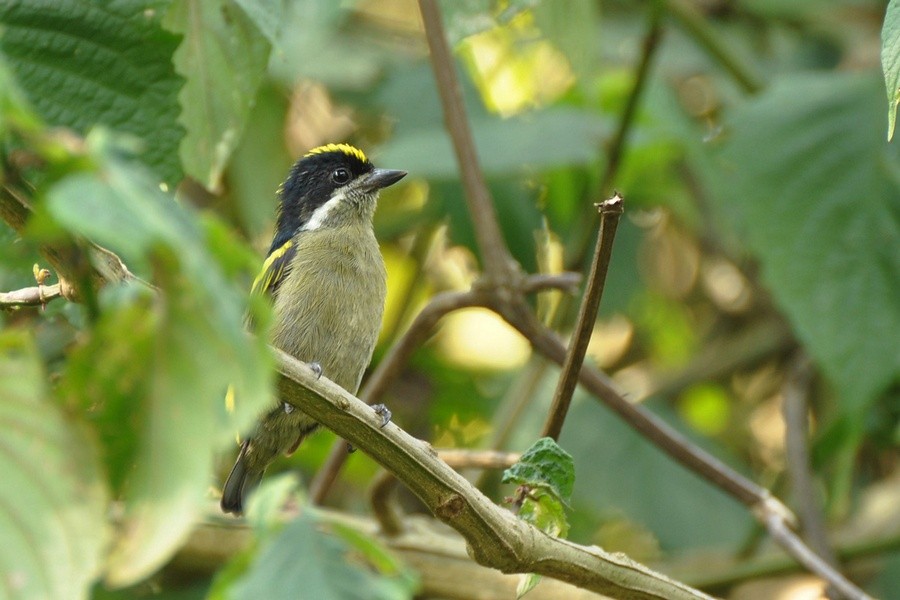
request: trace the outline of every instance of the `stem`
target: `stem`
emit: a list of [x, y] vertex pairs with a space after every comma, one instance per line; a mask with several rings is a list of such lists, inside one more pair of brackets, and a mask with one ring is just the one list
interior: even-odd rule
[[816, 497], [814, 479], [810, 467], [810, 459], [808, 445], [808, 394], [813, 375], [812, 366], [808, 358], [800, 354], [791, 361], [782, 394], [783, 398], [782, 412], [785, 423], [785, 447], [787, 468], [794, 498], [796, 503], [804, 538], [811, 548], [826, 562], [833, 567], [837, 566], [836, 558], [829, 544], [824, 516]]
[[753, 94], [759, 92], [763, 87], [763, 83], [756, 71], [734, 52], [704, 16], [695, 7], [684, 0], [656, 0], [661, 2], [664, 8], [698, 44], [702, 48], [731, 75], [747, 94]]
[[436, 0], [419, 0], [419, 4], [434, 73], [444, 113], [445, 123], [453, 145], [478, 246], [484, 262], [484, 274], [489, 278], [495, 278], [505, 283], [518, 272], [519, 268], [509, 253], [498, 224], [491, 196], [484, 179], [466, 114], [454, 62], [446, 39], [441, 15]]
[[616, 229], [623, 210], [623, 198], [616, 193], [613, 197], [599, 204], [600, 220], [600, 230], [597, 240], [592, 267], [584, 298], [579, 311], [576, 327], [557, 387], [549, 414], [542, 435], [558, 441], [571, 402], [594, 326], [607, 275]]

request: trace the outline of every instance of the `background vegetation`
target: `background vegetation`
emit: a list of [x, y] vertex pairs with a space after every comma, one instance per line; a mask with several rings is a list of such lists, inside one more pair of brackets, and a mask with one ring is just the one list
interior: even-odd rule
[[[120, 0], [95, 3], [0, 1], [0, 134], [3, 140], [0, 270], [0, 297], [0, 473], [0, 596], [14, 598], [272, 598], [301, 589], [318, 598], [403, 598], [421, 590], [437, 595], [427, 567], [399, 561], [355, 519], [371, 513], [365, 496], [380, 468], [361, 451], [353, 454], [333, 485], [315, 482], [311, 493], [337, 512], [303, 509], [284, 526], [281, 505], [310, 506], [306, 492], [336, 439], [322, 432], [273, 469], [248, 521], [252, 534], [217, 514], [215, 494], [234, 455], [234, 438], [272, 398], [274, 364], [264, 344], [243, 333], [246, 291], [270, 239], [277, 187], [294, 158], [322, 142], [349, 141], [365, 149], [379, 166], [407, 169], [411, 176], [382, 197], [375, 225], [389, 271], [389, 299], [374, 366], [380, 363], [431, 297], [469, 288], [486, 266], [447, 132], [417, 4], [411, 1]], [[895, 598], [900, 585], [900, 424], [900, 160], [888, 133], [880, 59], [883, 1], [764, 2], [466, 1], [441, 4], [478, 153], [505, 242], [516, 261], [529, 273], [587, 272], [597, 226], [594, 205], [618, 190], [627, 200], [588, 356], [628, 399], [649, 409], [695, 444], [783, 499], [801, 518], [805, 540], [873, 596]], [[559, 443], [574, 458], [575, 480], [568, 512], [570, 540], [621, 552], [691, 585], [731, 598], [815, 597], [824, 584], [777, 551], [751, 512], [729, 495], [676, 463], [581, 389], [577, 391]], [[540, 434], [560, 371], [496, 314], [483, 307], [449, 313], [415, 351], [382, 397], [398, 425], [436, 447], [525, 451]], [[537, 315], [564, 336], [571, 333], [580, 295], [556, 290], [532, 299]], [[462, 471], [498, 504], [516, 492], [495, 471]], [[237, 411], [227, 411], [222, 397], [229, 383], [236, 386]], [[399, 494], [405, 513], [424, 512], [421, 503]]]

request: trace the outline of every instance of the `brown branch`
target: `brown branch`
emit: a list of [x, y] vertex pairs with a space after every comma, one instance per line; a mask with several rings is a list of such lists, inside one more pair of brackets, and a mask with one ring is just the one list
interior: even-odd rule
[[873, 600], [870, 596], [853, 584], [806, 545], [788, 526], [783, 519], [774, 514], [769, 514], [761, 518], [769, 533], [776, 542], [801, 564], [810, 571], [820, 576], [843, 598], [850, 600]]
[[474, 559], [480, 564], [509, 573], [536, 573], [562, 580], [586, 589], [620, 598], [651, 599], [694, 599], [710, 597], [655, 572], [619, 554], [607, 553], [596, 547], [583, 546], [547, 535], [499, 507], [440, 459], [430, 445], [414, 438], [392, 423], [382, 428], [380, 419], [367, 405], [324, 377], [317, 379], [303, 363], [280, 351], [274, 351], [282, 377], [279, 382], [281, 399], [302, 410], [366, 453], [405, 484], [436, 516], [465, 536]]
[[518, 276], [520, 268], [510, 254], [503, 240], [490, 194], [480, 167], [474, 142], [469, 125], [455, 68], [455, 63], [445, 36], [441, 13], [436, 0], [419, 0], [420, 10], [447, 129], [453, 145], [478, 246], [484, 262], [484, 276], [495, 279], [502, 284], [508, 283]]
[[[617, 129], [607, 144], [606, 163], [601, 182], [598, 187], [600, 194], [608, 194], [613, 192], [614, 181], [618, 174], [626, 148], [629, 134], [633, 126], [650, 73], [654, 57], [660, 45], [663, 31], [662, 26], [661, 11], [658, 6], [652, 6], [651, 11], [649, 28], [643, 39], [641, 54], [633, 84], [618, 122]], [[580, 269], [588, 250], [593, 228], [584, 226], [577, 229], [575, 236], [577, 241], [573, 246], [574, 250], [567, 264]]]
[[798, 354], [791, 361], [782, 392], [782, 413], [785, 424], [785, 448], [787, 469], [794, 499], [797, 506], [804, 540], [831, 568], [837, 568], [837, 560], [830, 546], [824, 516], [816, 495], [813, 475], [810, 469], [810, 459], [808, 447], [809, 432], [808, 423], [808, 395], [813, 376], [812, 366], [808, 358], [802, 354]]
[[[614, 389], [611, 381], [594, 369], [584, 366], [581, 371], [581, 383], [632, 427], [678, 462], [701, 476], [745, 505], [766, 528], [772, 538], [799, 562], [832, 585], [848, 598], [863, 599], [868, 597], [811, 550], [792, 529], [798, 523], [791, 511], [767, 490], [741, 475], [710, 454], [696, 446], [651, 412], [630, 403]], [[553, 333], [546, 329], [527, 311], [501, 314], [530, 341], [535, 349], [560, 365], [565, 359], [566, 349]]]
[[740, 86], [746, 93], [753, 94], [759, 92], [765, 84], [754, 68], [737, 53], [729, 45], [701, 12], [696, 5], [685, 0], [656, 0], [678, 22], [688, 35], [720, 65]]
[[627, 138], [635, 119], [649, 76], [653, 60], [662, 37], [661, 12], [657, 7], [651, 7], [650, 26], [643, 40], [640, 60], [635, 76], [634, 82], [619, 120], [618, 126], [608, 146], [606, 166], [599, 189], [601, 194], [607, 194], [612, 193], [613, 182], [618, 173], [625, 147]]
[[45, 306], [50, 301], [62, 297], [61, 284], [58, 283], [47, 286], [42, 285], [25, 288], [8, 292], [0, 292], [0, 309], [30, 306]]
[[570, 346], [565, 359], [549, 413], [543, 429], [542, 435], [558, 441], [561, 430], [566, 418], [593, 330], [608, 271], [617, 226], [624, 209], [622, 198], [617, 192], [613, 197], [599, 204], [600, 227], [593, 260], [584, 298], [581, 304]]

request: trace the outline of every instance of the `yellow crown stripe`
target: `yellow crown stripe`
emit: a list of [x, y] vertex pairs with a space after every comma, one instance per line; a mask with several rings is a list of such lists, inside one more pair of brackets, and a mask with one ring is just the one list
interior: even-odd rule
[[341, 152], [349, 156], [354, 157], [363, 162], [368, 162], [368, 159], [363, 151], [351, 145], [342, 143], [337, 144], [332, 143], [314, 148], [307, 152], [305, 156], [310, 156], [330, 152]]

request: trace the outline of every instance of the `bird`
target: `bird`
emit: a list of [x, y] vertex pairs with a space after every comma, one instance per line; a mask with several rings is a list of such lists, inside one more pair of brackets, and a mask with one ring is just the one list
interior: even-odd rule
[[[375, 347], [381, 325], [386, 295], [386, 271], [373, 228], [373, 217], [380, 191], [405, 177], [407, 171], [376, 168], [361, 149], [343, 142], [315, 147], [296, 161], [278, 192], [279, 197], [274, 238], [260, 272], [252, 285], [251, 294], [268, 294], [272, 299], [274, 318], [270, 342], [276, 347], [311, 366], [315, 373], [328, 378], [355, 395]], [[320, 424], [289, 403], [280, 402], [262, 415], [252, 432], [241, 441], [238, 457], [223, 487], [220, 505], [224, 512], [242, 515], [248, 497], [260, 482], [267, 467], [279, 454], [291, 454]], [[382, 407], [375, 407], [387, 424], [391, 413]]]

